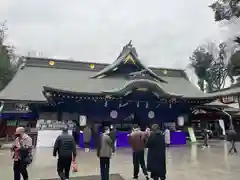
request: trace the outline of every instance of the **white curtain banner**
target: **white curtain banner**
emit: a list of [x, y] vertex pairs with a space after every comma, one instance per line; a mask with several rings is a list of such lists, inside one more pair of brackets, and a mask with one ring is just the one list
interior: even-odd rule
[[221, 118], [219, 121], [219, 124], [222, 130], [224, 136], [225, 135], [226, 135], [225, 125], [223, 120]]

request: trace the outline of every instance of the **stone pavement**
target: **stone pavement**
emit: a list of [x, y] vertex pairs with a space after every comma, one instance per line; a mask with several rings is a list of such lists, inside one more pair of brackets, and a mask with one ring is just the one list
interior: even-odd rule
[[[211, 143], [209, 148], [203, 149], [198, 145], [192, 145], [181, 147], [171, 147], [167, 149], [167, 179], [172, 180], [235, 180], [239, 178], [240, 172], [240, 155], [233, 155], [228, 156], [228, 150], [227, 143], [222, 141], [216, 141]], [[29, 168], [30, 180], [41, 179], [45, 179], [57, 177], [56, 170], [56, 163], [57, 159], [52, 157], [52, 148], [45, 149], [36, 149], [34, 153], [34, 162]], [[110, 171], [112, 174], [119, 173], [123, 178], [131, 180], [132, 175], [132, 164], [131, 149], [118, 149], [116, 155], [112, 158]], [[94, 151], [86, 153], [79, 149], [77, 161], [79, 168], [79, 172], [75, 173], [72, 173], [72, 176], [76, 176], [99, 175], [99, 162]], [[10, 151], [3, 148], [0, 152], [0, 179], [8, 180], [12, 180], [12, 164], [10, 156]], [[240, 152], [240, 144], [237, 144], [237, 147]], [[142, 175], [140, 175], [140, 179], [144, 179]]]

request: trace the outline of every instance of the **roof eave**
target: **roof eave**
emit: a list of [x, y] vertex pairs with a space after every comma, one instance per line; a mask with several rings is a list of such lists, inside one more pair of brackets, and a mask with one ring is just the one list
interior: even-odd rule
[[33, 100], [19, 99], [11, 99], [1, 98], [0, 101], [3, 101], [7, 103], [45, 103], [48, 101], [44, 100]]

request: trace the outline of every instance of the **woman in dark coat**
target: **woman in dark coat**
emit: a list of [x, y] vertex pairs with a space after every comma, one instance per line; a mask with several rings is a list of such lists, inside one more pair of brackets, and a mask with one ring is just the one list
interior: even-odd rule
[[160, 178], [161, 180], [165, 180], [166, 178], [166, 161], [165, 142], [164, 135], [161, 131], [159, 126], [156, 124], [155, 123], [152, 127], [152, 132], [146, 143], [146, 147], [148, 148], [147, 165], [147, 168], [150, 173], [151, 171], [151, 178], [155, 180], [157, 180]]

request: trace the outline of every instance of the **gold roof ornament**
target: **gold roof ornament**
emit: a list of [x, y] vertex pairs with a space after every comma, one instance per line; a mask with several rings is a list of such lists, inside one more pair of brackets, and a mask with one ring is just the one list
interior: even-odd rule
[[52, 60], [50, 60], [49, 63], [50, 66], [54, 66], [55, 64], [56, 63]]
[[90, 64], [90, 68], [93, 69], [95, 68], [95, 65], [94, 64]]
[[165, 75], [169, 72], [167, 70], [163, 70], [163, 74]]
[[134, 64], [136, 64], [136, 62], [131, 55], [128, 55], [124, 60], [124, 64], [131, 62]]

